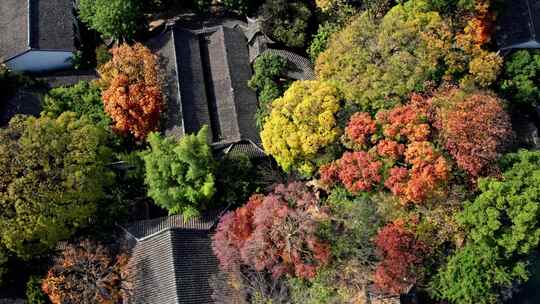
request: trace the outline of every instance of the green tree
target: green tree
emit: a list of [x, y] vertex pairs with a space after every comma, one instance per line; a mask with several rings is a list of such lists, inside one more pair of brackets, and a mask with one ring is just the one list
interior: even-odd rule
[[485, 304], [498, 303], [499, 297], [498, 291], [502, 287], [510, 287], [515, 280], [527, 280], [527, 273], [524, 264], [520, 262], [516, 263], [509, 263], [500, 256], [496, 248], [491, 247], [481, 244], [470, 244], [458, 250], [454, 255], [450, 257], [447, 263], [437, 274], [430, 284], [430, 292], [437, 299], [450, 301], [451, 303], [462, 304]]
[[537, 103], [540, 98], [540, 89], [538, 86], [540, 83], [540, 52], [537, 51], [521, 50], [512, 54], [509, 59], [505, 62], [504, 69], [502, 76], [501, 91], [513, 102], [524, 104], [530, 104]]
[[266, 33], [277, 41], [284, 43], [286, 46], [299, 48], [305, 45], [308, 34], [308, 27], [312, 14], [309, 7], [304, 3], [300, 1], [278, 0], [268, 0], [260, 7], [260, 14], [263, 21], [263, 28]]
[[465, 203], [464, 211], [458, 216], [458, 221], [469, 229], [469, 236], [474, 242], [499, 247], [505, 257], [511, 258], [516, 256], [528, 254], [537, 247], [540, 241], [540, 153], [523, 150], [517, 153], [508, 154], [501, 160], [501, 166], [504, 171], [502, 180], [491, 178], [480, 180], [479, 185], [480, 194], [472, 203]]
[[43, 292], [41, 289], [42, 279], [37, 276], [31, 276], [27, 282], [26, 287], [26, 297], [28, 304], [44, 304], [48, 303], [47, 301], [47, 297]]
[[143, 12], [141, 0], [80, 0], [78, 9], [81, 20], [91, 28], [99, 32], [106, 38], [110, 38], [119, 41], [128, 40], [133, 38], [143, 17]]
[[266, 53], [257, 58], [253, 65], [254, 73], [248, 84], [250, 87], [258, 92], [259, 106], [255, 118], [258, 126], [260, 129], [270, 112], [271, 102], [279, 97], [283, 94], [286, 84], [283, 83], [280, 78], [284, 76], [287, 65], [287, 60], [275, 54]]
[[52, 89], [45, 97], [43, 105], [43, 111], [47, 114], [56, 117], [67, 111], [74, 112], [79, 117], [86, 115], [95, 124], [102, 127], [107, 128], [111, 122], [110, 118], [105, 114], [101, 97], [101, 90], [98, 85], [92, 82], [81, 81], [77, 84], [70, 87], [61, 87]]
[[179, 140], [172, 137], [161, 137], [158, 133], [153, 133], [148, 137], [149, 149], [143, 155], [146, 171], [145, 183], [148, 187], [148, 195], [160, 206], [168, 210], [170, 214], [182, 214], [186, 218], [197, 215], [201, 209], [205, 208], [215, 193], [215, 178], [214, 174], [216, 165], [213, 158], [211, 148], [208, 144], [208, 127], [204, 126], [197, 134], [186, 135]]
[[111, 179], [111, 173], [104, 167], [110, 156], [109, 151], [103, 145], [107, 137], [106, 132], [96, 126], [86, 118], [77, 119], [76, 114], [67, 112], [57, 118], [43, 117], [39, 118], [20, 116], [13, 118], [7, 128], [0, 130], [0, 239], [7, 249], [26, 259], [53, 248], [58, 241], [69, 238], [80, 228], [88, 225], [88, 220], [96, 210], [96, 203], [104, 197], [104, 188]]
[[507, 154], [501, 161], [501, 168], [504, 172], [502, 179], [488, 178], [479, 180], [480, 195], [472, 202], [466, 202], [463, 212], [457, 215], [458, 222], [463, 225], [469, 236], [469, 244], [455, 253], [438, 273], [431, 284], [432, 293], [438, 298], [448, 300], [454, 303], [495, 303], [498, 299], [498, 290], [503, 287], [509, 287], [516, 281], [525, 281], [528, 277], [526, 263], [530, 253], [537, 249], [540, 239], [540, 152], [523, 150], [516, 153]]

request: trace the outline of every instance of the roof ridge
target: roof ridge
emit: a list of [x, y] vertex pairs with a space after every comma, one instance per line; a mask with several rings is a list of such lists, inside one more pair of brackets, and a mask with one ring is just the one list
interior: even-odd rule
[[530, 24], [529, 22], [529, 27], [530, 33], [532, 37], [532, 40], [536, 40], [536, 28], [533, 16], [533, 12], [531, 11], [531, 7], [530, 0], [525, 0], [527, 7], [527, 12], [529, 16]]
[[242, 133], [240, 129], [240, 123], [238, 114], [238, 110], [236, 102], [235, 83], [232, 78], [231, 69], [231, 61], [229, 56], [229, 52], [227, 47], [226, 36], [225, 32], [230, 30], [231, 31], [236, 31], [233, 29], [226, 28], [221, 25], [223, 34], [223, 47], [225, 54], [225, 59], [228, 72], [227, 77], [230, 83], [231, 89], [230, 93], [234, 110], [233, 113], [236, 124], [236, 134], [237, 140], [242, 140]]

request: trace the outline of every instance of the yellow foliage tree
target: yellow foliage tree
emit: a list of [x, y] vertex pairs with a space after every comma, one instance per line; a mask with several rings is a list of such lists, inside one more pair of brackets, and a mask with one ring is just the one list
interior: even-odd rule
[[275, 100], [272, 104], [272, 110], [264, 124], [261, 136], [265, 151], [273, 156], [285, 171], [296, 169], [302, 174], [309, 176], [315, 170], [317, 163], [326, 161], [330, 157], [324, 149], [338, 139], [342, 132], [337, 123], [336, 114], [340, 107], [341, 95], [338, 89], [329, 83], [317, 81], [297, 81], [286, 91], [283, 97]]
[[[437, 12], [430, 11], [429, 6], [425, 0], [410, 0], [402, 4], [395, 5], [380, 21], [374, 20], [364, 13], [354, 18], [351, 23], [333, 36], [325, 52], [321, 53], [316, 62], [316, 71], [319, 79], [335, 81], [348, 101], [358, 104], [362, 110], [374, 113], [381, 109], [388, 109], [401, 102], [405, 101], [411, 92], [422, 92], [432, 87], [433, 83], [442, 80], [442, 76], [449, 80], [457, 80], [466, 77], [481, 86], [487, 86], [495, 79], [500, 69], [500, 57], [494, 53], [479, 51], [478, 47], [471, 47], [474, 37], [470, 35], [454, 35], [452, 26]], [[482, 67], [482, 63], [494, 63], [490, 68]]]

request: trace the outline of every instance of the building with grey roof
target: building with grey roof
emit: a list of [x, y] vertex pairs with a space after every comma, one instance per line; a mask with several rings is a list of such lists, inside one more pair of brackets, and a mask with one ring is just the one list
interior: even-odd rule
[[540, 0], [505, 0], [497, 18], [497, 23], [495, 37], [496, 42], [500, 50], [506, 50], [524, 48], [540, 48]]
[[167, 115], [164, 127], [166, 134], [181, 137], [185, 134], [197, 133], [203, 125], [208, 125], [211, 132], [211, 142], [214, 149], [227, 150], [243, 142], [243, 150], [247, 146], [252, 154], [265, 154], [260, 146], [260, 139], [254, 116], [257, 110], [257, 95], [246, 85], [252, 76], [246, 37], [233, 21], [209, 25], [204, 24], [172, 25], [162, 33], [148, 42], [148, 46], [160, 55], [164, 81], [164, 90], [167, 96]]
[[74, 5], [73, 0], [1, 0], [0, 5], [0, 62], [4, 63], [11, 69], [15, 71], [39, 72], [69, 68], [71, 64], [71, 59], [75, 50], [75, 31]]
[[217, 259], [213, 253], [211, 246], [211, 238], [218, 215], [193, 218], [185, 222], [181, 215], [137, 222], [125, 228], [125, 233], [130, 247], [131, 255], [128, 265], [131, 270], [132, 290], [126, 302], [132, 304], [203, 304], [214, 303], [212, 281], [218, 279], [217, 275], [219, 271]]

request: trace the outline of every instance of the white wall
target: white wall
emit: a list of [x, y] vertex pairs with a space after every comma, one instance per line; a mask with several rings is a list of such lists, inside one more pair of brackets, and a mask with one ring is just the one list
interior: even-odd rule
[[6, 63], [9, 68], [15, 71], [26, 72], [39, 72], [62, 69], [69, 68], [73, 65], [69, 59], [73, 56], [73, 52], [57, 51], [51, 51], [33, 50], [13, 59]]

